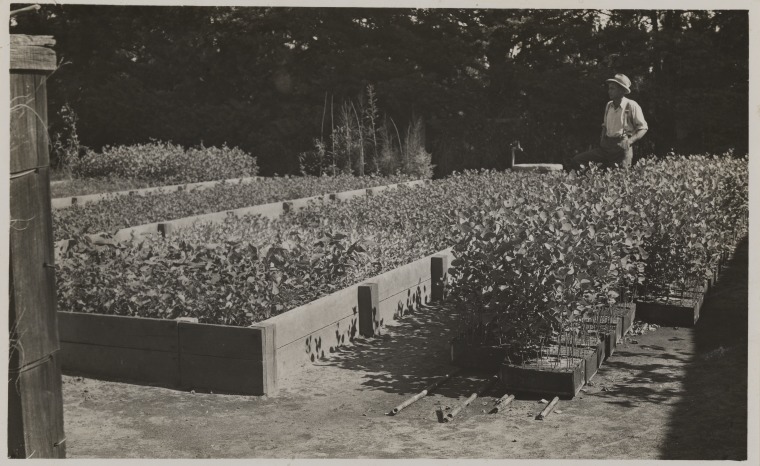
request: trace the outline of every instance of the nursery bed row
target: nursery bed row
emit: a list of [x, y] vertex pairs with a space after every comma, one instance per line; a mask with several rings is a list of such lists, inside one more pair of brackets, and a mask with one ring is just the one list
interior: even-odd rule
[[196, 319], [183, 318], [172, 320], [65, 312], [58, 312], [62, 370], [66, 373], [179, 388], [254, 395], [271, 394], [277, 390], [279, 380], [296, 371], [305, 364], [326, 358], [340, 346], [350, 345], [357, 336], [373, 337], [380, 327], [387, 325], [424, 304], [444, 299], [446, 279], [443, 264], [449, 260], [451, 251], [445, 250], [433, 255], [403, 266], [248, 327], [238, 327], [198, 323]]
[[259, 180], [262, 178], [255, 175], [255, 177], [250, 177], [213, 181], [149, 187], [145, 188], [92, 194], [67, 197], [51, 198], [51, 205], [52, 209], [62, 209], [70, 207], [74, 205], [83, 205], [96, 203], [119, 196], [136, 195], [164, 194], [177, 191], [198, 191], [215, 187], [222, 184], [232, 185], [248, 183]]
[[177, 190], [160, 194], [129, 196], [110, 196], [96, 203], [83, 205], [75, 204], [67, 208], [53, 211], [54, 237], [56, 241], [73, 238], [85, 234], [112, 234], [120, 230], [149, 223], [165, 221], [209, 213], [220, 212], [258, 205], [338, 192], [375, 187], [407, 181], [406, 177], [357, 177], [340, 175], [335, 177], [292, 177], [262, 178], [253, 183], [220, 183], [203, 190]]

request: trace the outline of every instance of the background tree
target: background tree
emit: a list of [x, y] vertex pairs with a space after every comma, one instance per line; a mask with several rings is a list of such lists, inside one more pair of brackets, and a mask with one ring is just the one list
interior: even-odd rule
[[61, 66], [51, 77], [48, 85], [51, 131], [61, 133], [70, 112], [57, 113], [67, 105], [76, 113], [79, 143], [97, 150], [105, 145], [130, 144], [156, 139], [187, 145], [234, 145], [257, 156], [263, 175], [300, 172], [299, 153], [313, 149], [314, 140], [328, 138], [343, 102], [361, 102], [368, 84], [374, 86], [377, 106], [402, 129], [421, 120], [426, 150], [432, 153], [437, 176], [466, 168], [504, 167], [512, 140], [519, 139], [525, 149], [524, 161], [558, 162], [564, 154], [584, 150], [597, 139], [606, 97], [604, 79], [622, 71], [634, 80], [632, 97], [642, 105], [651, 130], [638, 145], [637, 154], [716, 152], [732, 148], [743, 154], [748, 148], [748, 11], [460, 9], [200, 7], [46, 5], [37, 13], [20, 14], [10, 28], [11, 33], [54, 35]]

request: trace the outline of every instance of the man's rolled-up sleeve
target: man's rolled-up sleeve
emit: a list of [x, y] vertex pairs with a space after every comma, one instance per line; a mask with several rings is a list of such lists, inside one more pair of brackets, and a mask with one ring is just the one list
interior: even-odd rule
[[636, 131], [644, 129], [648, 129], [648, 125], [644, 117], [643, 111], [640, 106], [637, 104], [632, 106], [632, 114], [633, 124]]

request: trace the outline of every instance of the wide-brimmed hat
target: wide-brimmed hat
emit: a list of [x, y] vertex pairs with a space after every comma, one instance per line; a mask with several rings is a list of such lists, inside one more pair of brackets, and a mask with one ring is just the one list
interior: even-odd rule
[[629, 94], [631, 91], [630, 89], [631, 83], [630, 79], [626, 75], [622, 74], [616, 74], [613, 78], [607, 79], [606, 82], [613, 82], [619, 85], [624, 88], [625, 94]]

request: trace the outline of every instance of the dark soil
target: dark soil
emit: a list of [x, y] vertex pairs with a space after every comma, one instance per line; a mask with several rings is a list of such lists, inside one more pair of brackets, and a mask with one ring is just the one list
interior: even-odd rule
[[626, 338], [585, 388], [572, 400], [562, 400], [544, 421], [534, 419], [546, 405], [539, 396], [520, 396], [499, 414], [487, 414], [504, 391], [498, 383], [447, 423], [438, 423], [436, 407], [447, 414], [494, 374], [485, 372], [463, 372], [393, 417], [385, 413], [450, 370], [448, 339], [453, 336], [456, 318], [447, 308], [428, 307], [405, 318], [381, 337], [365, 340], [332, 355], [329, 360], [307, 367], [300, 375], [281, 382], [281, 390], [272, 397], [254, 397], [198, 393], [64, 376], [64, 406], [68, 456], [72, 458], [541, 458], [640, 459], [747, 459], [747, 245], [745, 240], [732, 263], [706, 298], [699, 323], [693, 328], [662, 327]]

